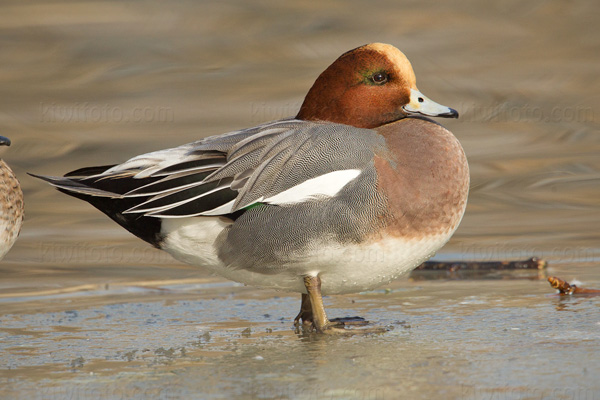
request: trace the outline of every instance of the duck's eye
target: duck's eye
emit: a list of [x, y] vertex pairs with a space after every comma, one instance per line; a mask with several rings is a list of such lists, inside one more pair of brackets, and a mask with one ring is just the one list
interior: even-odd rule
[[387, 73], [383, 72], [379, 72], [377, 73], [376, 73], [371, 77], [372, 81], [376, 84], [383, 84], [387, 82], [388, 81], [388, 77]]

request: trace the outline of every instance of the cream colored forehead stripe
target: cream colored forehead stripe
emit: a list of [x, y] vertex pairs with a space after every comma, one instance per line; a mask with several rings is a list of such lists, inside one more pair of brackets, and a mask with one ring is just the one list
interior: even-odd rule
[[398, 69], [403, 77], [413, 86], [416, 84], [416, 80], [414, 72], [411, 64], [407, 57], [399, 50], [393, 46], [388, 44], [378, 43], [374, 43], [367, 46], [366, 47], [374, 50], [386, 56]]

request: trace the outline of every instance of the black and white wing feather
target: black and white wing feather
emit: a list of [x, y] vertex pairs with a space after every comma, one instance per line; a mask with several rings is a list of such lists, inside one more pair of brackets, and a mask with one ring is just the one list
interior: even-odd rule
[[380, 145], [374, 131], [342, 125], [294, 120], [281, 120], [253, 128], [212, 137], [174, 148], [140, 155], [118, 165], [83, 168], [69, 173], [62, 177], [38, 177], [47, 181], [65, 193], [86, 200], [137, 236], [157, 246], [160, 241], [160, 218], [175, 218], [222, 215], [235, 219], [238, 214], [258, 202], [283, 206], [331, 195], [357, 176], [365, 165], [372, 162], [374, 146]]

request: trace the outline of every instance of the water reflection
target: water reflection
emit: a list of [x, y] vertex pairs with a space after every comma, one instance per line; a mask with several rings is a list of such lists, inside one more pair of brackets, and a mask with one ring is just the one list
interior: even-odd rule
[[581, 312], [585, 312], [589, 308], [581, 306], [589, 305], [590, 300], [596, 296], [588, 295], [564, 295], [556, 294], [557, 299], [556, 302], [556, 311]]

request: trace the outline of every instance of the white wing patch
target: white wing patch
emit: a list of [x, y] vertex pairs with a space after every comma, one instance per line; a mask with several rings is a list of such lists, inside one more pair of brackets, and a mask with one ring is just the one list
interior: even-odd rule
[[320, 197], [333, 197], [339, 193], [346, 185], [360, 175], [361, 170], [355, 169], [348, 169], [331, 172], [314, 178], [309, 179], [301, 183], [271, 197], [258, 199], [255, 203], [260, 202], [276, 205], [290, 205], [305, 202]]
[[199, 215], [206, 216], [216, 216], [228, 214], [233, 212], [233, 206], [236, 200], [232, 200], [222, 205], [211, 210], [206, 211], [199, 214]]

